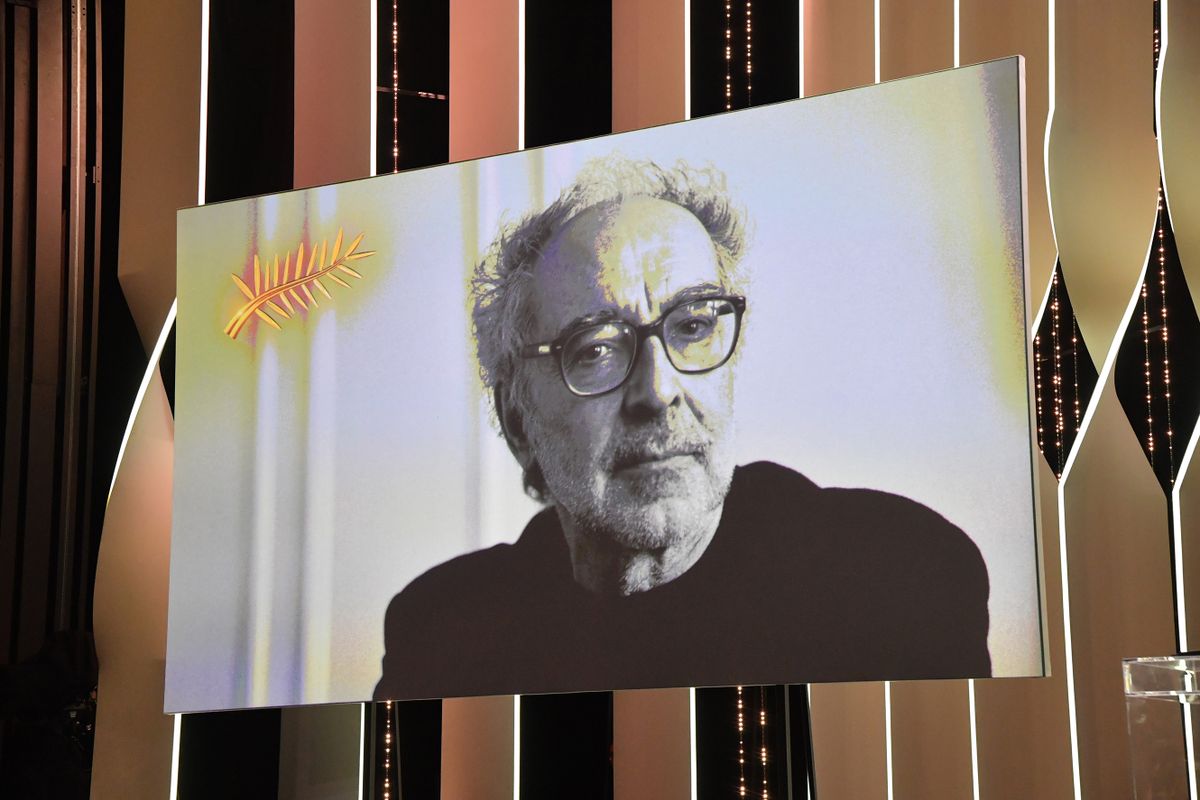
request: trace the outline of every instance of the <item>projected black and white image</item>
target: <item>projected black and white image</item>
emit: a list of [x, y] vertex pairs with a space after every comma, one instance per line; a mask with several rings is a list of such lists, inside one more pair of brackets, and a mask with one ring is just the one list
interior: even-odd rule
[[639, 131], [329, 186], [180, 211], [174, 497], [166, 708], [174, 712], [314, 703], [680, 686], [1040, 675], [1043, 667], [1028, 360], [1020, 61], [1009, 60]]

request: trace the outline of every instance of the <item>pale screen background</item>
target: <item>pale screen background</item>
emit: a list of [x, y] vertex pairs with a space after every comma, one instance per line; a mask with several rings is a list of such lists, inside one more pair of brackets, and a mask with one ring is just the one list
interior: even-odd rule
[[[452, 556], [515, 538], [539, 507], [523, 495], [519, 471], [494, 427], [477, 375], [468, 323], [467, 279], [500, 223], [549, 203], [589, 159], [609, 154], [718, 167], [752, 222], [748, 327], [737, 367], [738, 463], [767, 459], [796, 469], [822, 485], [878, 488], [919, 500], [965, 530], [983, 551], [991, 581], [989, 646], [996, 676], [1041, 675], [1042, 660], [1031, 460], [1023, 250], [1018, 61], [1010, 60], [674, 125], [420, 171], [185, 210], [179, 213], [175, 475], [166, 708], [175, 711], [366, 700], [379, 676], [385, 607], [412, 578]], [[254, 254], [266, 259], [335, 237], [339, 228], [377, 255], [353, 263], [364, 279], [331, 288], [333, 299], [272, 329], [255, 320], [233, 341], [221, 331], [244, 301], [229, 274], [249, 279]]]

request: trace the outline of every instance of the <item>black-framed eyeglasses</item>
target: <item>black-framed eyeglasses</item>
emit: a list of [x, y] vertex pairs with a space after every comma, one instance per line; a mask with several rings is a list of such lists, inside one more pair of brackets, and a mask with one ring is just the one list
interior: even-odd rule
[[632, 371], [642, 344], [649, 336], [657, 337], [662, 343], [669, 362], [678, 371], [685, 374], [700, 374], [720, 368], [730, 359], [737, 345], [746, 301], [742, 296], [722, 295], [682, 301], [666, 310], [657, 320], [640, 326], [621, 321], [602, 322], [570, 329], [551, 342], [523, 346], [518, 354], [523, 358], [534, 358], [553, 355], [558, 357], [561, 377], [568, 389], [577, 396], [592, 397], [615, 390], [627, 380]]

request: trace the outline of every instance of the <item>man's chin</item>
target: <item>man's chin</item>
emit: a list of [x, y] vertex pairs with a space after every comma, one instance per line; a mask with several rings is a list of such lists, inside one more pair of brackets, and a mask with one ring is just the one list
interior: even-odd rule
[[711, 504], [707, 499], [689, 495], [668, 494], [651, 500], [641, 497], [622, 498], [609, 503], [601, 516], [604, 522], [594, 527], [595, 531], [622, 547], [630, 549], [661, 550], [705, 533], [704, 519]]
[[614, 501], [619, 502], [624, 497], [628, 503], [693, 502], [710, 493], [710, 478], [704, 466], [696, 457], [688, 455], [641, 463], [616, 470], [609, 479], [609, 492], [615, 496]]

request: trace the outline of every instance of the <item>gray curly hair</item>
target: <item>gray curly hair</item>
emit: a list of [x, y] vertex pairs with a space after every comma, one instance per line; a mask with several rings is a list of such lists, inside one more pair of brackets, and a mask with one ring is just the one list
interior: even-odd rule
[[472, 324], [481, 378], [486, 388], [493, 391], [502, 386], [521, 390], [517, 376], [518, 354], [533, 321], [528, 299], [528, 286], [532, 271], [549, 239], [581, 212], [598, 205], [620, 202], [624, 198], [643, 196], [666, 200], [687, 209], [704, 225], [716, 248], [720, 282], [730, 291], [742, 290], [741, 262], [747, 239], [744, 212], [729, 198], [724, 174], [713, 167], [693, 168], [681, 161], [668, 170], [649, 160], [634, 160], [616, 154], [587, 162], [572, 183], [543, 211], [530, 213], [515, 223], [503, 224], [471, 278]]

